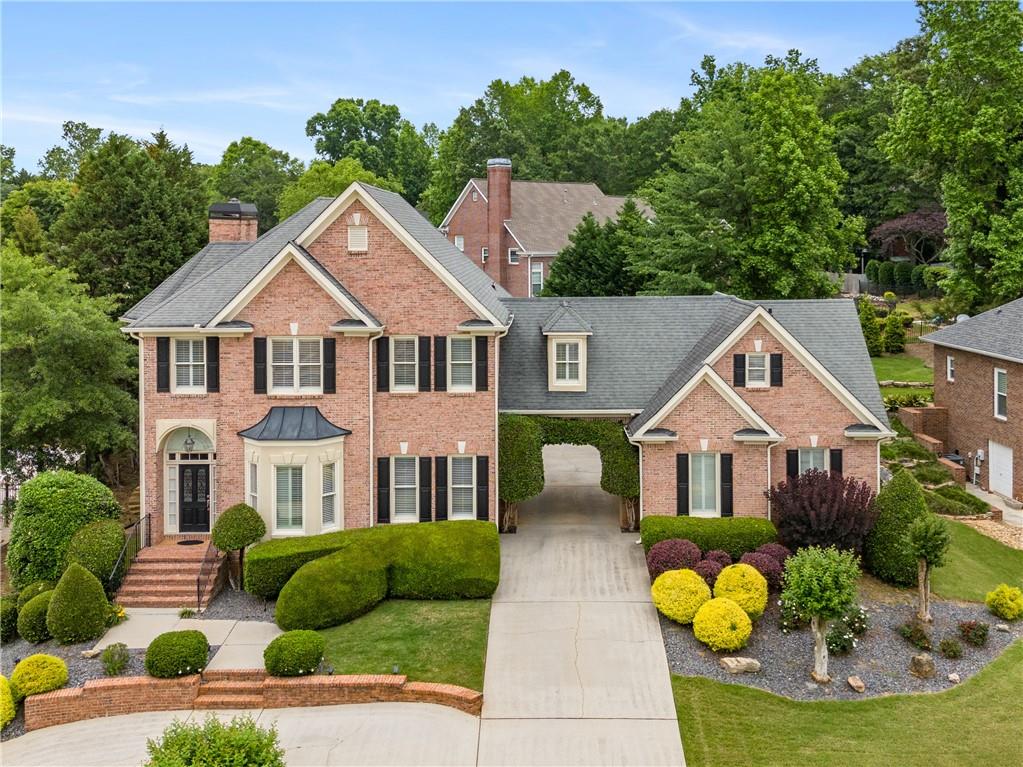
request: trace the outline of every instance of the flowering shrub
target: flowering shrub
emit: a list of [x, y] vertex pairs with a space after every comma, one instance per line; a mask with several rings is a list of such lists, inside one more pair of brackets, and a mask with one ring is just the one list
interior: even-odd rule
[[861, 606], [855, 606], [842, 618], [842, 622], [846, 624], [855, 636], [862, 636], [869, 628], [869, 616], [866, 610]]
[[650, 549], [647, 555], [647, 565], [651, 579], [655, 579], [665, 571], [692, 568], [702, 557], [700, 550], [693, 542], [683, 539], [668, 539], [654, 544]]
[[826, 639], [827, 648], [829, 652], [835, 655], [844, 655], [849, 653], [856, 647], [857, 641], [855, 635], [844, 621], [838, 621], [833, 624], [828, 632]]
[[779, 561], [770, 555], [758, 553], [746, 553], [740, 559], [740, 563], [750, 565], [760, 573], [765, 579], [770, 590], [775, 591], [781, 587], [782, 573], [782, 566]]
[[746, 612], [733, 600], [726, 598], [714, 598], [704, 603], [696, 613], [693, 623], [695, 637], [714, 651], [735, 651], [745, 646], [752, 632], [752, 623]]
[[732, 564], [732, 557], [728, 552], [718, 549], [705, 552], [704, 559], [705, 560], [716, 562], [723, 567], [726, 567]]
[[1011, 587], [1003, 583], [987, 594], [985, 598], [985, 604], [992, 613], [1003, 619], [1013, 621], [1023, 617], [1023, 591], [1017, 587]]
[[692, 570], [704, 578], [708, 586], [712, 588], [723, 567], [719, 562], [707, 559], [704, 559], [693, 566]]
[[768, 589], [767, 580], [755, 569], [749, 565], [740, 563], [726, 567], [722, 570], [715, 583], [713, 596], [730, 599], [739, 605], [751, 619], [759, 618], [766, 608]]
[[988, 638], [989, 624], [980, 621], [971, 620], [958, 622], [958, 630], [960, 635], [964, 641], [973, 646], [981, 647], [985, 645]]
[[962, 646], [959, 641], [953, 638], [944, 638], [939, 643], [939, 651], [945, 658], [952, 659], [957, 659], [961, 657], [963, 652]]
[[902, 625], [897, 629], [898, 633], [912, 645], [921, 650], [932, 650], [932, 642], [930, 636], [921, 624], [916, 622], [911, 622]]
[[702, 576], [690, 569], [668, 570], [658, 576], [651, 588], [652, 599], [658, 611], [667, 617], [681, 624], [691, 624], [698, 609], [711, 598], [710, 588]]
[[778, 602], [780, 609], [780, 627], [784, 633], [805, 628], [809, 622], [809, 618], [803, 615], [795, 606], [792, 601], [788, 601], [781, 599]]
[[768, 543], [762, 545], [756, 549], [755, 553], [760, 554], [765, 554], [774, 558], [783, 566], [785, 562], [792, 553], [788, 548], [781, 544], [777, 543]]

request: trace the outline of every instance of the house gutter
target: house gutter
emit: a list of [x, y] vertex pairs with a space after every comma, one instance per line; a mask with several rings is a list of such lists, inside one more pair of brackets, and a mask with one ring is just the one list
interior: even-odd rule
[[500, 522], [499, 515], [500, 511], [499, 448], [499, 381], [500, 359], [500, 340], [509, 333], [515, 318], [514, 314], [509, 314], [507, 324], [500, 332], [495, 335], [495, 382], [494, 386], [495, 408], [495, 436], [494, 469], [495, 524], [500, 532]]
[[375, 492], [374, 494], [375, 482], [374, 439], [374, 394], [375, 388], [373, 384], [373, 353], [375, 346], [375, 341], [384, 334], [384, 329], [380, 328], [367, 336], [368, 341], [367, 346], [369, 401], [369, 429], [368, 456], [369, 470], [368, 475], [370, 479], [368, 490], [369, 512], [369, 527], [376, 526]]

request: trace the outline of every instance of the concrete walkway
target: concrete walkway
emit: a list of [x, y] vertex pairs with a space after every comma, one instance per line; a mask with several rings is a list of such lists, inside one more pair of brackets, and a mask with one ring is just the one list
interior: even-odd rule
[[667, 664], [638, 536], [619, 532], [617, 500], [598, 489], [600, 461], [593, 448], [545, 447], [546, 490], [520, 509], [518, 534], [502, 537], [502, 580], [493, 601], [486, 667], [479, 753], [479, 765], [680, 765], [684, 763]]
[[1017, 527], [1023, 527], [1023, 510], [1010, 506], [1002, 496], [984, 490], [972, 483], [966, 482], [965, 489], [971, 494], [983, 500], [991, 506], [995, 507], [1001, 510], [1004, 523]]

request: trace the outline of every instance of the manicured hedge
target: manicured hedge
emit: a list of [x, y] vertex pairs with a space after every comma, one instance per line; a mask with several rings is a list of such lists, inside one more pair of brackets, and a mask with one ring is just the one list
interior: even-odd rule
[[14, 699], [19, 701], [30, 695], [45, 693], [62, 687], [68, 682], [68, 670], [65, 662], [57, 657], [45, 654], [33, 654], [20, 661], [15, 667], [11, 676], [10, 683]]
[[304, 630], [287, 631], [273, 640], [266, 648], [263, 655], [266, 670], [271, 676], [284, 677], [307, 675], [315, 672], [324, 657], [325, 641], [322, 635], [314, 631]]
[[75, 563], [79, 564], [96, 577], [105, 588], [115, 567], [119, 567], [112, 586], [115, 591], [129, 563], [122, 561], [118, 566], [118, 561], [125, 542], [123, 527], [118, 520], [106, 519], [89, 523], [76, 532], [69, 543], [66, 561], [68, 565]]
[[147, 648], [145, 659], [145, 669], [151, 676], [159, 678], [172, 678], [199, 673], [204, 669], [207, 663], [209, 646], [205, 635], [196, 629], [166, 632], [157, 636]]
[[48, 591], [34, 597], [18, 612], [17, 627], [18, 634], [27, 641], [34, 644], [39, 643], [51, 638], [46, 619], [49, 605], [54, 592]]
[[19, 611], [17, 599], [13, 595], [0, 598], [0, 645], [14, 640], [18, 636], [17, 623]]
[[[498, 585], [500, 565], [499, 543], [496, 527], [491, 523], [479, 521], [449, 521], [410, 525], [385, 525], [329, 535], [331, 545], [340, 546], [335, 552], [301, 566], [281, 589], [276, 607], [276, 622], [284, 629], [316, 629], [340, 624], [368, 611], [384, 598], [437, 599], [479, 598], [491, 596]], [[291, 563], [327, 542], [301, 548], [299, 556], [289, 540], [263, 543], [253, 549], [247, 570], [247, 585], [251, 579], [263, 586], [272, 586], [268, 573], [278, 576], [286, 570], [272, 555], [273, 550], [280, 550], [280, 559]]]
[[711, 519], [682, 516], [647, 516], [640, 523], [642, 545], [647, 553], [656, 542], [675, 538], [687, 539], [693, 542], [703, 551], [719, 549], [728, 553], [734, 560], [764, 544], [776, 541], [777, 533], [772, 523], [767, 519], [741, 517], [735, 518], [715, 518]]
[[317, 535], [277, 539], [256, 544], [248, 552], [244, 578], [244, 587], [247, 592], [266, 599], [275, 599], [293, 574], [306, 563], [336, 552], [354, 537], [372, 535], [377, 528], [361, 528], [348, 531], [342, 531]]
[[499, 418], [499, 477], [500, 499], [507, 503], [518, 503], [537, 495], [543, 490], [545, 478], [542, 453], [543, 433], [537, 421], [529, 416], [502, 414]]
[[67, 569], [54, 590], [47, 610], [46, 625], [51, 635], [62, 644], [70, 644], [97, 638], [105, 633], [109, 604], [103, 586], [97, 577], [79, 564], [73, 563]]

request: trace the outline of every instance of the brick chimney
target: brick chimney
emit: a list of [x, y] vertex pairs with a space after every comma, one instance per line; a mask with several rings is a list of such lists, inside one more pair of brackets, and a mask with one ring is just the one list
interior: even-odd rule
[[488, 242], [488, 255], [487, 271], [496, 282], [503, 285], [507, 284], [506, 278], [508, 270], [506, 247], [508, 239], [505, 235], [504, 223], [511, 218], [511, 189], [512, 165], [510, 159], [500, 158], [489, 159], [487, 165], [487, 181], [488, 215], [487, 220]]
[[258, 211], [254, 204], [241, 202], [236, 198], [231, 198], [228, 202], [220, 203], [215, 203], [209, 207], [209, 242], [245, 242], [257, 240], [258, 235]]

